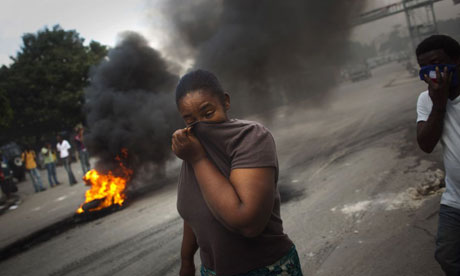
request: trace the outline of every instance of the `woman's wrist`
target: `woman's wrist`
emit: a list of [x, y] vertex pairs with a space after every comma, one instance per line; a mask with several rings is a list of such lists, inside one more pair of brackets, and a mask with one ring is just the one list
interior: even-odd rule
[[191, 276], [195, 275], [195, 266], [192, 258], [192, 262], [182, 260], [181, 265], [181, 266], [179, 274], [181, 276]]
[[191, 257], [181, 257], [181, 264], [184, 266], [192, 266], [196, 265], [194, 263], [194, 258], [193, 256]]
[[192, 166], [196, 166], [199, 163], [207, 159], [207, 157], [204, 153], [204, 155], [201, 155], [197, 156], [190, 160], [188, 161], [190, 162]]

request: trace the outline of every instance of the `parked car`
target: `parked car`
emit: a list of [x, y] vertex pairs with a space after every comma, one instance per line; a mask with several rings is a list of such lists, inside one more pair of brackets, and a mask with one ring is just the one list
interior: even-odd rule
[[348, 74], [351, 81], [354, 82], [372, 77], [371, 71], [370, 71], [369, 67], [365, 64], [359, 64], [354, 66], [349, 70], [349, 74]]
[[21, 181], [25, 180], [25, 172], [26, 172], [24, 163], [22, 161], [21, 157], [22, 151], [20, 147], [14, 142], [10, 142], [10, 143], [4, 145], [0, 147], [0, 149], [10, 168], [13, 172], [13, 177], [17, 179], [17, 181]]

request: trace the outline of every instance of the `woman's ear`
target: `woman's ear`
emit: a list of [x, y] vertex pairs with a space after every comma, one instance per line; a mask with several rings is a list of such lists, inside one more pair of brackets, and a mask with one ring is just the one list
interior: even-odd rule
[[230, 109], [231, 106], [230, 101], [230, 95], [227, 93], [225, 93], [224, 96], [224, 105], [225, 111], [231, 110]]

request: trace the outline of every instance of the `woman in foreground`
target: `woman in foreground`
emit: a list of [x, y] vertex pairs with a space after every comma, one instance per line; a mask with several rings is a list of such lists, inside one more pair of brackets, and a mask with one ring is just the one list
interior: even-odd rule
[[297, 252], [292, 242], [284, 232], [280, 215], [280, 198], [277, 186], [278, 172], [278, 164], [275, 144], [272, 136], [268, 130], [259, 123], [228, 118], [227, 112], [230, 108], [230, 98], [222, 89], [217, 79], [212, 73], [202, 70], [198, 70], [189, 73], [182, 77], [176, 89], [176, 102], [178, 110], [188, 127], [176, 131], [172, 138], [172, 149], [176, 156], [184, 160], [181, 170], [178, 188], [177, 208], [184, 221], [184, 226], [181, 253], [181, 276], [195, 275], [194, 254], [200, 247], [201, 265], [201, 275], [302, 275]]

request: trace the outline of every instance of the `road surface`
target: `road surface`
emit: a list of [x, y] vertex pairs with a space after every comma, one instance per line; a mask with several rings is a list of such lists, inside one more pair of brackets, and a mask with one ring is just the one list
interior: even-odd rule
[[[416, 99], [418, 95], [425, 87], [424, 83], [408, 75], [400, 64], [393, 63], [374, 69], [373, 78], [355, 83], [343, 83], [328, 95], [323, 104], [299, 103], [296, 107], [286, 106], [274, 110], [271, 123], [258, 116], [249, 119], [263, 121], [271, 130], [277, 143], [280, 165], [280, 187], [283, 199], [282, 214], [285, 230], [295, 243], [299, 253], [304, 275], [372, 275], [376, 276], [399, 275], [443, 275], [433, 256], [440, 192], [421, 197], [414, 197], [412, 188], [435, 181], [437, 168], [442, 168], [439, 148], [431, 155], [422, 154], [417, 148], [415, 140]], [[176, 183], [172, 183], [138, 198], [125, 209], [97, 220], [81, 224], [0, 263], [1, 275], [178, 275], [182, 224], [176, 210]], [[13, 236], [4, 240], [12, 241], [38, 227], [33, 220], [23, 220], [19, 208], [0, 217], [3, 232]], [[40, 205], [55, 200], [57, 195], [41, 193], [24, 200]], [[74, 201], [79, 202], [83, 188], [69, 188], [61, 193], [73, 193]], [[68, 216], [74, 209], [71, 200], [58, 212], [60, 216]], [[20, 225], [15, 224], [16, 219], [25, 222]], [[42, 196], [42, 202], [33, 198]], [[199, 265], [198, 253], [195, 261]]]

